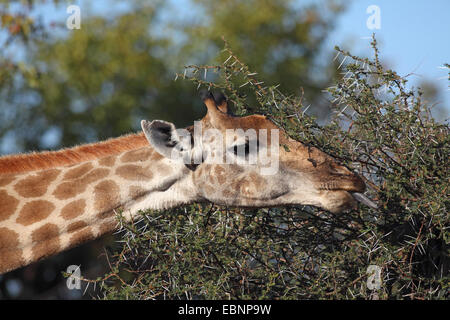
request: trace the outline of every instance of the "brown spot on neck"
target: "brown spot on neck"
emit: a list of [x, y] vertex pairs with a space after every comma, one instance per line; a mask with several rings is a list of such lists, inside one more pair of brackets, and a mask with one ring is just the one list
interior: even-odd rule
[[14, 231], [4, 227], [0, 227], [0, 273], [2, 273], [15, 268], [24, 264], [24, 261], [22, 255], [22, 251], [19, 247], [19, 234]]
[[33, 261], [38, 260], [44, 257], [47, 257], [56, 253], [57, 253], [60, 247], [59, 234], [59, 230], [56, 225], [51, 223], [47, 223], [33, 232], [32, 235], [32, 240], [35, 244], [32, 249], [33, 255]]
[[80, 200], [76, 200], [69, 203], [63, 207], [60, 214], [64, 219], [68, 220], [73, 219], [83, 214], [86, 206], [86, 201], [83, 199], [78, 199]]
[[26, 176], [25, 178], [20, 180], [14, 185], [14, 189], [23, 197], [27, 198], [43, 196], [46, 192], [51, 182], [55, 180], [59, 174], [61, 170], [54, 169], [50, 169]]
[[15, 213], [15, 209], [16, 210], [19, 203], [19, 201], [15, 198], [9, 195], [6, 191], [2, 190], [0, 190], [0, 221], [2, 221], [8, 219], [11, 215]]
[[30, 225], [37, 222], [47, 218], [50, 214], [55, 208], [54, 204], [48, 201], [44, 200], [35, 200], [25, 204], [21, 210], [16, 222], [21, 224], [25, 226]]
[[95, 200], [94, 207], [96, 211], [99, 218], [102, 219], [109, 217], [113, 214], [112, 210], [118, 208], [120, 205], [120, 190], [118, 186], [114, 181], [110, 180], [106, 180], [97, 184], [94, 188], [94, 192]]
[[116, 174], [117, 174], [121, 177], [127, 180], [136, 181], [148, 180], [152, 179], [153, 175], [149, 168], [137, 165], [127, 164], [129, 165], [124, 165], [116, 169]]

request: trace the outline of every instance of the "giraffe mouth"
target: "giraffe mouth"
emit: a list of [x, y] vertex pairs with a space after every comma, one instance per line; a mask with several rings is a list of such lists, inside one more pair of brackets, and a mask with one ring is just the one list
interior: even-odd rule
[[320, 190], [335, 191], [344, 191], [350, 194], [352, 198], [361, 203], [369, 207], [374, 209], [378, 209], [378, 205], [362, 193], [365, 189], [365, 184], [360, 177], [356, 176], [352, 176], [347, 180], [334, 180], [322, 183], [319, 188]]

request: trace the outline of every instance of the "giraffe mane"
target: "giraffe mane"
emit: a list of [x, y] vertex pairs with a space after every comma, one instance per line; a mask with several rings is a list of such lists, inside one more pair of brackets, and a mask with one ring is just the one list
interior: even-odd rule
[[75, 147], [52, 151], [36, 152], [14, 155], [9, 155], [0, 157], [0, 174], [17, 173], [41, 170], [57, 167], [71, 165], [82, 162], [96, 159], [148, 146], [148, 143], [143, 133], [125, 135], [117, 138], [113, 138], [100, 142], [80, 145]]

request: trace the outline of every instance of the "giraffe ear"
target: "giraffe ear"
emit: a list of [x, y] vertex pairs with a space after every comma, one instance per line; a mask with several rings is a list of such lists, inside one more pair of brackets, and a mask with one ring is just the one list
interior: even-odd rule
[[173, 160], [182, 161], [188, 161], [188, 157], [191, 146], [190, 145], [190, 134], [188, 130], [184, 129], [178, 129], [171, 123], [165, 121], [159, 120], [150, 121], [142, 120], [141, 125], [143, 131], [150, 145], [155, 148], [156, 151], [162, 155]]

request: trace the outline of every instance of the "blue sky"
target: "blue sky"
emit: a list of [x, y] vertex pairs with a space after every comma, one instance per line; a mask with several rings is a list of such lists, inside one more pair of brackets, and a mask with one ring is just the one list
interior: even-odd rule
[[[329, 38], [330, 46], [338, 45], [343, 48], [347, 47], [351, 48], [352, 53], [356, 55], [371, 55], [370, 40], [363, 38], [371, 36], [374, 31], [378, 42], [382, 60], [402, 76], [413, 73], [408, 79], [412, 85], [416, 85], [424, 79], [437, 85], [440, 90], [439, 100], [447, 110], [447, 118], [450, 111], [450, 91], [448, 77], [448, 70], [438, 68], [445, 63], [450, 63], [450, 1], [446, 0], [421, 1], [394, 0], [359, 0], [353, 2], [345, 13], [341, 16], [335, 29]], [[370, 15], [365, 12], [369, 5], [377, 5], [380, 9], [381, 25], [379, 30], [368, 30], [366, 22]]]

